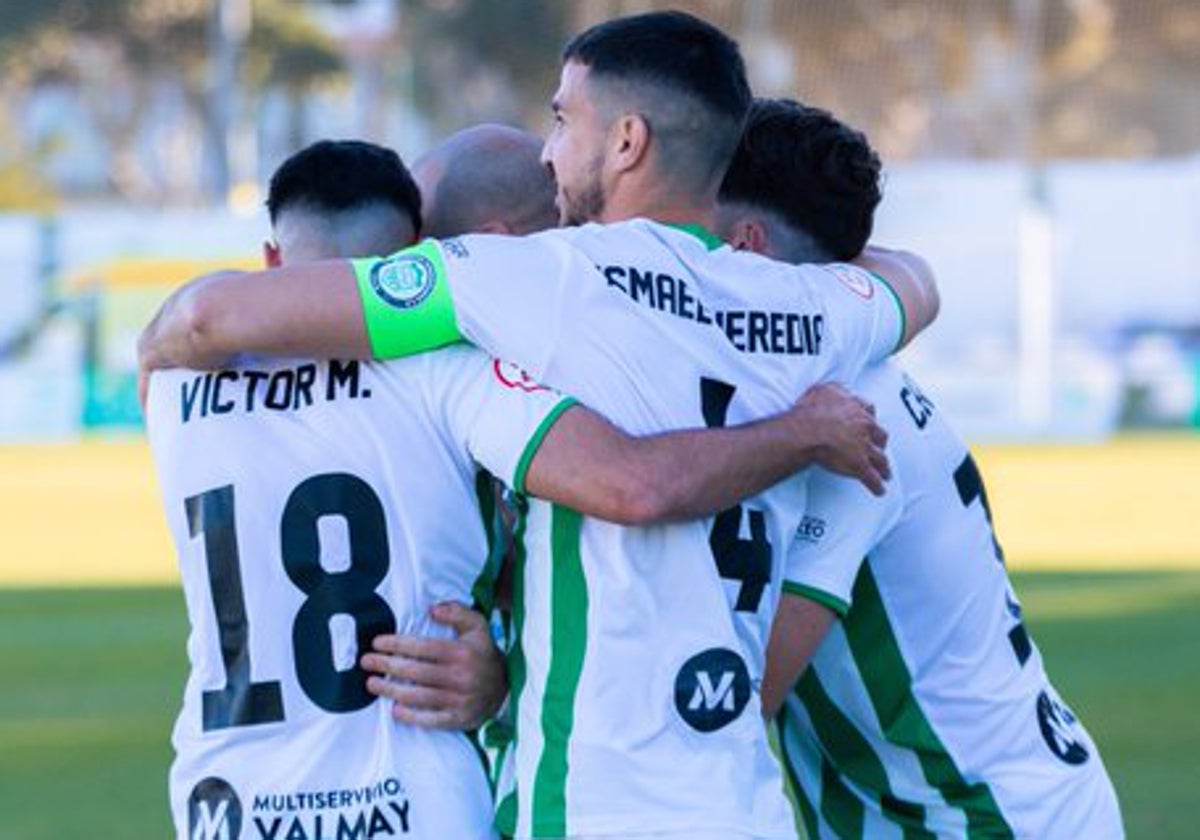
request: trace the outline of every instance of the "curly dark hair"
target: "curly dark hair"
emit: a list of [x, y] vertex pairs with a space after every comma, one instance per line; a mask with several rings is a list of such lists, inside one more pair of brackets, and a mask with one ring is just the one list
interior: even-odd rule
[[881, 161], [864, 134], [844, 124], [827, 111], [805, 105], [789, 99], [755, 99], [741, 141], [721, 187], [720, 200], [727, 202], [740, 202], [773, 211], [794, 228], [808, 234], [836, 260], [847, 260], [859, 255], [871, 236], [875, 211], [881, 199]]

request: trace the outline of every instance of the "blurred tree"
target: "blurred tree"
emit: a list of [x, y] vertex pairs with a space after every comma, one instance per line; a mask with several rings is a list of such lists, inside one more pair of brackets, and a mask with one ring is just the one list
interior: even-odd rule
[[0, 123], [0, 212], [37, 213], [48, 213], [58, 205], [58, 197], [52, 185], [39, 174], [38, 161], [50, 151], [50, 146], [32, 150], [23, 149], [13, 138], [8, 126]]
[[[890, 160], [929, 157], [1036, 158], [1186, 154], [1200, 149], [1200, 8], [1196, 0], [804, 0], [563, 0], [390, 0], [401, 12], [398, 33], [367, 47], [370, 38], [340, 39], [310, 13], [320, 5], [364, 6], [368, 0], [244, 0], [251, 3], [252, 26], [241, 63], [225, 54], [221, 64], [238, 96], [236, 118], [249, 125], [268, 92], [284, 93], [290, 146], [306, 142], [306, 109], [315, 90], [354, 71], [362, 112], [379, 117], [391, 100], [412, 101], [441, 132], [487, 118], [544, 127], [548, 94], [554, 87], [561, 48], [570, 33], [604, 18], [671, 5], [696, 12], [740, 37], [759, 93], [796, 95], [832, 109], [869, 132]], [[150, 201], [203, 199], [200, 136], [211, 146], [228, 133], [215, 78], [212, 15], [223, 0], [0, 0], [0, 98], [30, 148], [51, 137], [63, 137], [62, 153], [47, 155], [38, 165], [82, 157], [71, 138], [93, 130], [107, 156], [111, 188], [124, 197]], [[73, 101], [72, 121], [28, 116], [37, 103]], [[381, 116], [367, 127], [388, 141]]]
[[[223, 201], [229, 186], [228, 168], [222, 159], [223, 150], [212, 148], [227, 131], [219, 108], [236, 104], [214, 95], [213, 16], [217, 6], [210, 0], [57, 0], [33, 5], [7, 0], [0, 4], [0, 57], [10, 87], [17, 89], [16, 101], [47, 85], [67, 86], [77, 93], [76, 100], [101, 134], [111, 156], [110, 176], [114, 190], [129, 198], [163, 201], [180, 186], [180, 175], [156, 178], [146, 170], [145, 137], [157, 121], [193, 122], [208, 139], [210, 164], [216, 175], [206, 192], [209, 199]], [[252, 0], [255, 23], [249, 42], [250, 58], [245, 69], [234, 76], [235, 91], [244, 99], [242, 112], [254, 115], [253, 101], [268, 87], [283, 87], [296, 102], [318, 82], [342, 72], [342, 59], [330, 39], [308, 20], [304, 9], [286, 0]], [[168, 160], [161, 169], [171, 174], [189, 170], [193, 176], [184, 183], [196, 198], [204, 180], [196, 171], [195, 147], [168, 136], [162, 140]]]
[[287, 0], [257, 0], [254, 9], [256, 23], [251, 31], [247, 56], [247, 80], [254, 89], [260, 91], [276, 88], [284, 91], [288, 104], [288, 146], [297, 150], [305, 143], [306, 103], [314, 89], [345, 74], [345, 63], [331, 39], [307, 17], [296, 13], [296, 4]]
[[400, 0], [405, 13], [405, 48], [410, 50], [416, 105], [431, 116], [440, 130], [453, 130], [475, 121], [496, 120], [539, 125], [548, 123], [548, 98], [557, 81], [558, 59], [567, 38], [573, 4], [535, 0]]

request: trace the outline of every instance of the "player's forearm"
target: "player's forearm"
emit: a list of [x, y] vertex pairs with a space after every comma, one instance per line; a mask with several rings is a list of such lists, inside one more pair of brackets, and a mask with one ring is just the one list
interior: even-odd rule
[[764, 716], [769, 720], [777, 714], [787, 695], [803, 673], [837, 617], [832, 610], [806, 597], [785, 593], [779, 604], [772, 626], [761, 690]]
[[818, 461], [822, 443], [812, 431], [802, 427], [791, 415], [780, 415], [767, 420], [728, 429], [710, 429], [673, 433], [635, 440], [633, 445], [641, 478], [636, 491], [637, 513], [644, 522], [676, 521], [705, 516], [734, 506], [747, 497], [761, 492]]
[[791, 409], [772, 418], [739, 427], [669, 434], [632, 443], [648, 451], [639, 460], [654, 506], [646, 514], [657, 520], [689, 518], [732, 507], [746, 497], [762, 491], [801, 469], [819, 464], [836, 473], [856, 478], [879, 496], [891, 474], [883, 448], [888, 437], [875, 421], [872, 407], [839, 386], [828, 382], [810, 388]]
[[630, 437], [596, 413], [577, 405], [564, 412], [546, 433], [525, 474], [523, 491], [616, 523], [639, 525], [694, 518], [732, 507], [746, 497], [762, 491], [799, 470], [817, 463], [835, 472], [857, 478], [878, 496], [890, 474], [885, 454], [886, 433], [875, 423], [872, 408], [837, 385], [825, 384], [812, 387], [791, 409], [772, 418], [738, 427], [679, 431], [639, 438]]
[[761, 422], [728, 429], [687, 430], [637, 438], [625, 434], [599, 415], [578, 405], [562, 415], [543, 440], [528, 469], [525, 480], [525, 491], [592, 516], [625, 525], [642, 525], [693, 518], [731, 507], [747, 496], [758, 493], [818, 459], [821, 449], [820, 433], [806, 426], [795, 410]]
[[285, 267], [261, 272], [213, 275], [193, 280], [170, 297], [139, 339], [139, 360], [145, 370], [174, 367], [208, 368], [225, 364], [231, 356], [242, 352], [282, 356], [369, 358], [370, 354], [355, 278], [348, 262], [332, 261]]
[[895, 292], [905, 313], [905, 330], [899, 345], [905, 345], [932, 323], [937, 317], [940, 307], [940, 298], [932, 269], [924, 259], [914, 253], [886, 249], [871, 245], [853, 262], [883, 278]]

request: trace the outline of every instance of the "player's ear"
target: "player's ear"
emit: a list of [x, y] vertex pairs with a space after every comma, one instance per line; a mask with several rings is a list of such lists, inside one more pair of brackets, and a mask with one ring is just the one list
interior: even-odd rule
[[633, 170], [646, 159], [649, 149], [651, 134], [649, 125], [645, 118], [639, 114], [626, 114], [618, 118], [614, 126], [612, 141], [612, 159], [615, 171], [622, 172]]
[[752, 217], [744, 217], [734, 224], [728, 240], [730, 245], [736, 250], [743, 250], [761, 254], [767, 254], [769, 245], [766, 231], [764, 225], [758, 220]]
[[274, 242], [269, 240], [263, 242], [263, 255], [264, 261], [268, 268], [279, 268], [282, 264], [282, 257], [280, 247]]

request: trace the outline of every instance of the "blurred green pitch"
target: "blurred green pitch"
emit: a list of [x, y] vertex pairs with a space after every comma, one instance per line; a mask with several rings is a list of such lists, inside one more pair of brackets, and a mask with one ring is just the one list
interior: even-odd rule
[[[186, 619], [146, 446], [141, 441], [95, 442], [64, 446], [0, 447], [0, 674], [0, 834], [5, 840], [159, 838], [171, 835], [165, 797], [169, 731], [183, 685]], [[1194, 838], [1192, 808], [1196, 755], [1200, 753], [1200, 655], [1200, 533], [1194, 480], [1200, 466], [1200, 437], [1127, 439], [1099, 447], [984, 447], [976, 449], [1028, 621], [1058, 686], [1098, 739], [1122, 800], [1130, 838]]]

